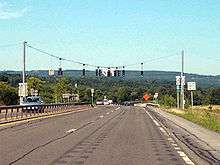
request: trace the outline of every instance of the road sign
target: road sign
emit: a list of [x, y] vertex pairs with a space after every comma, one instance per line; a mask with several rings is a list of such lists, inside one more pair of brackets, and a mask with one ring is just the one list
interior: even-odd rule
[[151, 97], [147, 94], [145, 94], [143, 97], [144, 100], [146, 101]]
[[62, 94], [62, 97], [65, 99], [69, 99], [71, 97], [69, 96], [73, 96], [71, 94], [67, 93], [66, 94]]
[[181, 79], [181, 84], [184, 85], [185, 85], [185, 76], [182, 76]]
[[187, 90], [192, 91], [196, 90], [196, 82], [187, 82]]
[[91, 89], [91, 93], [94, 94], [94, 89]]
[[180, 76], [176, 76], [176, 85], [180, 85]]
[[19, 83], [19, 88], [18, 95], [21, 97], [29, 96], [28, 95], [27, 83]]
[[78, 84], [76, 82], [75, 84], [75, 88], [78, 88]]
[[159, 95], [160, 94], [156, 93], [154, 95], [154, 99], [157, 99]]
[[52, 69], [49, 69], [48, 74], [49, 72], [49, 76], [53, 76], [55, 73], [56, 72]]

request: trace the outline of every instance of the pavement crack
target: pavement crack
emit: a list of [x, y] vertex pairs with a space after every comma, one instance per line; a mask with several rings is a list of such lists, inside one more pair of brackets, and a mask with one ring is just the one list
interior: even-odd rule
[[[42, 148], [46, 146], [47, 146], [47, 145], [59, 140], [63, 139], [68, 136], [72, 134], [74, 132], [71, 132], [65, 135], [51, 140], [46, 143], [43, 144], [36, 147], [24, 154], [20, 157], [13, 161], [8, 164], [11, 165], [21, 160], [31, 153], [38, 149]], [[92, 123], [94, 122], [89, 122], [85, 124], [78, 128], [77, 130], [79, 130], [87, 126]]]

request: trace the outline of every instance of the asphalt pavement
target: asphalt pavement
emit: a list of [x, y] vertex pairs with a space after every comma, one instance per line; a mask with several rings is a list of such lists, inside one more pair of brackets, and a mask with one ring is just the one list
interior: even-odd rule
[[119, 107], [115, 106], [102, 106], [97, 108], [81, 112], [67, 114], [49, 118], [45, 118], [37, 120], [5, 126], [0, 126], [0, 164], [5, 165], [9, 164], [28, 165], [36, 164], [37, 165], [79, 165], [83, 164], [90, 165], [161, 165], [171, 165], [194, 164], [175, 142], [160, 125], [145, 109], [138, 107], [123, 106]]

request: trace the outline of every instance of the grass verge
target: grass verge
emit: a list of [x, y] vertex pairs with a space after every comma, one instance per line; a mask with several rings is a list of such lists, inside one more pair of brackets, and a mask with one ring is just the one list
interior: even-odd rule
[[220, 110], [216, 109], [209, 110], [206, 108], [196, 107], [192, 109], [187, 109], [183, 111], [184, 110], [171, 109], [167, 109], [168, 112], [178, 116], [182, 117], [186, 119], [202, 126], [208, 129], [218, 132], [220, 132], [220, 120], [219, 113], [220, 115]]

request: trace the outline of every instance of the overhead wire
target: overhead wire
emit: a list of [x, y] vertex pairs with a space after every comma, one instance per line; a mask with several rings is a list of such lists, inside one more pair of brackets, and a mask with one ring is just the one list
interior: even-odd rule
[[46, 51], [42, 49], [34, 47], [30, 45], [27, 45], [29, 48], [34, 49], [34, 50], [39, 52], [50, 56], [59, 60], [61, 60], [74, 63], [77, 64], [93, 67], [98, 68], [96, 67], [108, 69], [111, 68], [120, 68], [134, 66], [138, 65], [142, 63], [147, 63], [156, 61], [167, 58], [175, 56], [177, 56], [177, 54], [173, 55], [169, 55], [156, 58], [147, 60], [142, 62], [139, 62], [131, 64], [126, 65], [114, 66], [104, 66], [91, 64], [78, 61], [77, 61], [70, 59], [69, 59], [62, 57], [59, 56], [51, 53], [49, 53]]

